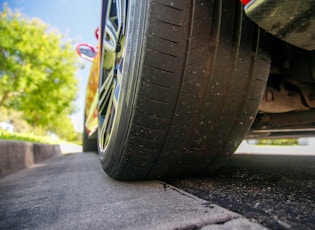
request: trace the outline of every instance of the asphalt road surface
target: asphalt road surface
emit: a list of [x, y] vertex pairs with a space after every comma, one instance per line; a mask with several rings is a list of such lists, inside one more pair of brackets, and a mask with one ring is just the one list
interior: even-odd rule
[[166, 182], [173, 185], [210, 202], [217, 204], [232, 211], [236, 212], [250, 219], [254, 219], [259, 223], [268, 228], [275, 229], [315, 229], [315, 156], [295, 156], [288, 150], [289, 155], [279, 155], [265, 154], [259, 155], [237, 154], [230, 159], [225, 166], [212, 176], [207, 178], [180, 179]]
[[0, 229], [120, 229], [132, 229], [136, 230], [143, 229], [201, 229], [205, 230], [216, 229], [264, 229], [261, 225], [249, 220], [238, 214], [227, 210], [164, 183], [157, 181], [137, 182], [131, 183], [114, 181], [107, 177], [102, 169], [96, 154], [90, 153], [77, 153], [58, 156], [33, 167], [0, 179]]

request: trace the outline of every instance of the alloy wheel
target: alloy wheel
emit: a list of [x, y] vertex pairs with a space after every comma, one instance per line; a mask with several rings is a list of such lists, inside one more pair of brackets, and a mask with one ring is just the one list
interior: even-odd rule
[[123, 74], [124, 52], [126, 16], [127, 8], [127, 1], [123, 0], [110, 0], [108, 3], [105, 21], [105, 26], [103, 40], [103, 47], [101, 61], [101, 72], [99, 88], [99, 102], [98, 106], [99, 116], [99, 147], [102, 152], [104, 152], [108, 144], [112, 132], [112, 128], [116, 117]]

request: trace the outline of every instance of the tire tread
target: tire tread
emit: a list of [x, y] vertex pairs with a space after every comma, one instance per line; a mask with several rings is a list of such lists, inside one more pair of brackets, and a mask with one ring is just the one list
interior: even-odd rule
[[237, 0], [232, 2], [224, 1], [200, 0], [189, 1], [175, 0], [152, 0], [152, 5], [146, 32], [147, 40], [145, 44], [141, 76], [139, 83], [138, 92], [124, 152], [117, 171], [113, 177], [124, 180], [151, 179], [161, 177], [175, 177], [200, 173], [208, 173], [216, 169], [225, 158], [232, 154], [252, 124], [268, 76], [269, 60], [268, 55], [261, 55], [257, 49], [258, 35], [255, 25], [243, 18], [241, 5]]

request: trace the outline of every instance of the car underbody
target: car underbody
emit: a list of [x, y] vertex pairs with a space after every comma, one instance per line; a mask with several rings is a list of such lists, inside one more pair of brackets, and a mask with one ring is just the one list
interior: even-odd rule
[[263, 97], [259, 107], [259, 112], [251, 129], [246, 137], [253, 138], [285, 137], [306, 136], [315, 135], [315, 120], [314, 116], [315, 112], [315, 53], [313, 50], [315, 49], [315, 21], [314, 17], [315, 1], [289, 1], [262, 0], [260, 1], [251, 1], [246, 5], [245, 10], [248, 17], [268, 32], [265, 47], [271, 54], [272, 61], [267, 86]]

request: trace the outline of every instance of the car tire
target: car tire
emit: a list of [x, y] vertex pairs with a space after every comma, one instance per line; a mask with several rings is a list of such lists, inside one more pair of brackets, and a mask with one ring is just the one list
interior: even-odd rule
[[[96, 152], [98, 151], [97, 144], [97, 139], [96, 135], [92, 137], [89, 137], [85, 128], [85, 124], [83, 128], [82, 143], [82, 148], [83, 152]], [[85, 115], [84, 117], [84, 124], [85, 122]]]
[[[123, 47], [123, 62], [120, 56], [112, 67], [121, 72], [120, 80], [112, 80], [111, 97], [106, 103], [108, 122], [104, 123], [105, 116], [103, 100], [100, 104], [99, 143], [99, 153], [103, 168], [110, 177], [121, 180], [136, 180], [179, 177], [210, 173], [218, 168], [226, 158], [232, 155], [252, 125], [265, 88], [270, 66], [270, 58], [260, 47], [260, 30], [244, 16], [241, 1], [215, 1], [151, 0], [147, 1], [130, 1], [126, 11], [128, 16], [125, 28], [126, 41]], [[108, 77], [108, 69], [102, 71], [100, 88]], [[106, 48], [104, 48], [102, 66], [106, 57]], [[108, 36], [103, 32], [104, 40]]]

